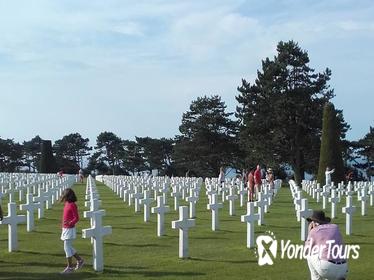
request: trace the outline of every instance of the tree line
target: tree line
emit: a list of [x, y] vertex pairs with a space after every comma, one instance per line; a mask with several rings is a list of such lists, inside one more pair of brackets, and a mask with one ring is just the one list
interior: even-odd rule
[[[278, 42], [276, 55], [272, 58], [263, 59], [261, 69], [257, 71], [257, 78], [252, 83], [243, 79], [237, 89], [238, 93], [236, 97], [237, 105], [235, 112], [228, 112], [226, 105], [219, 95], [203, 96], [192, 101], [189, 108], [183, 115], [179, 128], [180, 134], [172, 138], [137, 137], [133, 140], [122, 139], [111, 131], [98, 134], [95, 147], [89, 147], [89, 139], [83, 137], [78, 133], [68, 134], [51, 145], [55, 170], [62, 169], [66, 172], [75, 172], [83, 165], [84, 159], [87, 159], [86, 171], [97, 170], [101, 173], [120, 174], [129, 174], [156, 169], [166, 175], [216, 176], [220, 166], [231, 167], [241, 170], [261, 164], [273, 167], [280, 178], [286, 169], [292, 169], [297, 182], [303, 179], [305, 172], [317, 175], [321, 142], [323, 108], [336, 95], [328, 83], [331, 77], [331, 70], [327, 68], [321, 72], [317, 72], [308, 65], [310, 61], [307, 51], [302, 49], [295, 41]], [[351, 128], [344, 119], [342, 110], [334, 109], [337, 121], [337, 135], [340, 139], [339, 143], [343, 156], [345, 168], [349, 166], [364, 169], [368, 177], [374, 174], [374, 130], [371, 126], [369, 131], [363, 138], [356, 141], [345, 140], [346, 132]], [[41, 171], [41, 145], [43, 140], [37, 136], [30, 140], [19, 144], [10, 139], [0, 139], [0, 171], [12, 172], [22, 169], [32, 172]]]

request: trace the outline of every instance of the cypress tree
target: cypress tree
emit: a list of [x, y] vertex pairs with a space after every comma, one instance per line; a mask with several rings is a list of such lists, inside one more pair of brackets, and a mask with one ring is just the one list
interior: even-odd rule
[[53, 155], [52, 148], [52, 144], [50, 140], [43, 140], [41, 143], [41, 154], [40, 169], [40, 173], [54, 173], [57, 171], [55, 159]]
[[327, 165], [331, 169], [335, 169], [335, 171], [332, 175], [332, 181], [336, 184], [344, 180], [344, 165], [342, 157], [341, 145], [340, 136], [341, 135], [337, 116], [337, 112], [334, 107], [333, 103], [326, 103], [324, 107], [323, 115], [322, 132], [322, 136], [321, 143], [319, 164], [318, 175], [317, 179], [320, 184], [325, 185], [325, 173]]

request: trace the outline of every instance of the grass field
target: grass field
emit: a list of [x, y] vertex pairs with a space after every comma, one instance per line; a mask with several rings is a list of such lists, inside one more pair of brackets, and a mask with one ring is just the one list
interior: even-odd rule
[[[74, 188], [78, 197], [81, 220], [78, 224], [78, 238], [73, 245], [86, 261], [85, 268], [73, 274], [62, 276], [58, 274], [65, 266], [65, 261], [62, 243], [59, 239], [60, 235], [60, 221], [62, 213], [62, 204], [57, 204], [50, 210], [46, 210], [44, 219], [36, 221], [36, 231], [28, 234], [24, 225], [19, 226], [19, 252], [7, 253], [7, 229], [0, 225], [0, 279], [154, 279], [310, 279], [306, 261], [302, 260], [275, 259], [274, 266], [259, 267], [254, 251], [246, 248], [246, 225], [240, 222], [240, 215], [245, 213], [245, 208], [240, 209], [238, 204], [235, 218], [229, 216], [227, 202], [220, 211], [220, 232], [211, 232], [211, 214], [206, 208], [207, 199], [205, 194], [201, 196], [196, 209], [196, 227], [192, 228], [189, 233], [190, 259], [184, 260], [178, 259], [178, 230], [171, 230], [171, 221], [177, 219], [178, 213], [172, 211], [166, 215], [166, 236], [159, 239], [156, 235], [156, 216], [152, 214], [150, 223], [143, 223], [143, 213], [134, 214], [134, 209], [127, 206], [108, 188], [97, 182], [98, 189], [103, 202], [102, 207], [107, 213], [102, 224], [112, 226], [114, 234], [104, 237], [104, 255], [105, 269], [103, 273], [95, 273], [92, 268], [91, 241], [81, 238], [81, 229], [90, 227], [87, 219], [83, 219], [84, 204], [83, 206], [85, 185], [77, 184]], [[358, 208], [353, 221], [353, 235], [349, 237], [344, 235], [345, 218], [341, 213], [342, 201], [338, 210], [338, 218], [333, 221], [339, 225], [346, 243], [361, 245], [359, 260], [349, 260], [349, 279], [373, 279], [374, 235], [374, 207], [368, 208], [368, 216], [362, 218]], [[300, 243], [300, 226], [296, 220], [289, 188], [283, 188], [265, 216], [266, 226], [256, 227], [256, 236], [268, 230], [272, 231], [278, 239], [290, 240], [294, 243]], [[320, 208], [315, 203], [310, 202], [310, 208]], [[6, 213], [6, 201], [3, 201], [3, 207]], [[172, 201], [170, 197], [168, 203], [172, 207]]]

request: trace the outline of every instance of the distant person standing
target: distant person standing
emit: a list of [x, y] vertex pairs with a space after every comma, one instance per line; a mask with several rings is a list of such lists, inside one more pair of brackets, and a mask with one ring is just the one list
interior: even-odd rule
[[84, 177], [84, 173], [82, 169], [79, 169], [79, 175], [80, 183], [83, 183]]
[[225, 177], [224, 168], [222, 167], [221, 166], [218, 178], [218, 180], [220, 188], [222, 188], [225, 181]]
[[346, 182], [348, 183], [353, 181], [353, 171], [351, 170], [347, 173], [346, 178]]
[[329, 166], [327, 166], [326, 169], [325, 173], [326, 185], [329, 185], [327, 186], [331, 185], [332, 180], [331, 179], [331, 174], [334, 173], [335, 169], [330, 170]]
[[257, 165], [257, 167], [254, 173], [254, 182], [255, 186], [256, 198], [258, 197], [258, 192], [261, 191], [262, 180], [261, 171], [260, 165]]
[[248, 180], [247, 182], [248, 190], [248, 201], [253, 203], [255, 194], [255, 189], [254, 172], [251, 168], [247, 176]]
[[268, 168], [266, 178], [266, 180], [269, 185], [271, 189], [274, 189], [274, 176], [271, 168]]

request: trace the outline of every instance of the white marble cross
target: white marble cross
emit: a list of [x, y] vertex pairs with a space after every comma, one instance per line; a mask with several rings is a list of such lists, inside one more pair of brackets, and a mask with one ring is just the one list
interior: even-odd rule
[[167, 194], [169, 190], [168, 186], [167, 184], [163, 184], [163, 188], [161, 188], [161, 192], [163, 197], [164, 203], [165, 204], [167, 204]]
[[213, 203], [211, 202], [212, 200], [212, 196], [213, 194], [217, 194], [218, 195], [217, 191], [215, 190], [213, 186], [211, 186], [209, 190], [206, 191], [206, 195], [208, 196], [208, 204], [209, 204]]
[[258, 207], [258, 212], [259, 216], [258, 225], [263, 225], [265, 224], [264, 217], [264, 208], [266, 204], [267, 206], [267, 200], [263, 198], [263, 193], [259, 192], [258, 195], [258, 199], [255, 203], [255, 206]]
[[312, 209], [308, 209], [308, 203], [307, 199], [303, 198], [301, 202], [300, 214], [299, 214], [301, 218], [301, 239], [302, 241], [306, 241], [308, 233], [308, 223], [307, 218], [308, 218], [313, 214], [313, 210]]
[[196, 213], [195, 209], [196, 207], [196, 203], [198, 200], [199, 199], [198, 196], [197, 197], [193, 188], [191, 188], [190, 191], [190, 196], [188, 197], [186, 197], [186, 201], [189, 202], [189, 216], [190, 218], [194, 218], [196, 217]]
[[18, 224], [27, 222], [26, 221], [26, 216], [24, 215], [17, 215], [17, 207], [16, 203], [12, 202], [8, 204], [8, 216], [4, 217], [2, 221], [0, 221], [0, 224], [4, 224], [3, 225], [7, 224], [8, 226], [8, 251], [11, 252], [18, 250], [18, 232], [17, 230]]
[[29, 232], [33, 231], [34, 227], [34, 211], [40, 207], [41, 207], [40, 203], [34, 203], [33, 200], [33, 195], [30, 193], [28, 193], [26, 197], [26, 204], [21, 204], [20, 206], [20, 210], [25, 211], [26, 209], [27, 213], [26, 215], [27, 219], [27, 232]]
[[259, 214], [255, 214], [254, 203], [255, 202], [247, 202], [247, 211], [246, 215], [242, 215], [241, 218], [241, 222], [243, 222], [247, 223], [247, 248], [253, 248], [255, 244], [254, 238], [254, 234], [255, 222], [259, 220]]
[[188, 249], [189, 246], [188, 241], [188, 234], [189, 228], [194, 227], [195, 225], [195, 220], [193, 219], [188, 219], [188, 207], [186, 206], [180, 206], [179, 209], [179, 220], [173, 221], [172, 222], [172, 228], [175, 229], [179, 229], [179, 258], [188, 258], [189, 254]]
[[370, 197], [370, 206], [373, 206], [374, 204], [374, 185], [372, 185], [374, 184], [370, 185], [368, 194]]
[[326, 206], [327, 202], [330, 192], [328, 188], [329, 187], [325, 185], [324, 187], [323, 185], [323, 192], [321, 192], [322, 198], [323, 196], [323, 202], [322, 200], [323, 206], [322, 204], [322, 209], [326, 209]]
[[316, 195], [316, 202], [319, 203], [320, 201], [320, 194], [322, 190], [321, 191], [320, 185], [321, 184], [317, 183], [316, 190], [315, 189]]
[[131, 197], [134, 198], [135, 202], [135, 212], [140, 212], [140, 199], [143, 198], [143, 195], [140, 191], [139, 193], [139, 189], [137, 186], [136, 189], [135, 193], [131, 194]]
[[352, 231], [352, 216], [355, 211], [356, 211], [356, 207], [352, 205], [352, 196], [347, 196], [346, 199], [346, 206], [342, 208], [342, 213], [346, 214], [346, 235], [351, 235]]
[[179, 198], [181, 197], [182, 193], [181, 193], [178, 185], [175, 185], [174, 190], [171, 194], [171, 195], [174, 199], [174, 210], [177, 211], [179, 206]]
[[93, 266], [95, 271], [103, 271], [104, 266], [103, 259], [103, 236], [107, 235], [112, 233], [112, 226], [102, 226], [102, 216], [106, 213], [103, 209], [92, 213], [93, 226], [91, 228], [82, 230], [82, 238], [93, 238], [94, 242], [93, 243]]
[[362, 216], [366, 216], [367, 213], [366, 212], [368, 196], [366, 194], [366, 189], [364, 186], [361, 190], [361, 196], [359, 197], [359, 201], [361, 201], [361, 214]]
[[48, 199], [48, 198], [43, 192], [41, 186], [39, 186], [38, 191], [38, 196], [33, 198], [34, 202], [39, 202], [40, 206], [39, 208], [38, 206], [38, 219], [40, 219], [44, 217], [44, 213], [45, 203]]
[[148, 190], [144, 191], [144, 198], [142, 199], [140, 199], [140, 204], [144, 205], [144, 222], [148, 222], [149, 221], [150, 211], [150, 207], [154, 200], [150, 196], [150, 192], [151, 191]]
[[212, 194], [211, 203], [207, 205], [207, 209], [212, 211], [212, 231], [215, 231], [219, 229], [219, 218], [218, 213], [219, 209], [223, 207], [223, 205], [222, 203], [218, 203], [218, 195], [216, 194]]
[[302, 196], [302, 192], [300, 191], [296, 191], [295, 197], [294, 200], [295, 207], [297, 219], [298, 222], [300, 222], [300, 213], [299, 211], [301, 207]]
[[235, 200], [239, 199], [238, 198], [238, 195], [234, 194], [234, 187], [231, 187], [229, 191], [229, 195], [225, 197], [229, 202], [229, 214], [230, 216], [234, 216], [235, 214]]
[[162, 196], [158, 196], [157, 199], [157, 207], [152, 207], [151, 210], [152, 213], [157, 213], [157, 236], [159, 236], [159, 237], [164, 235], [164, 214], [170, 211], [170, 207], [166, 205], [164, 205]]
[[240, 185], [239, 191], [238, 191], [240, 203], [240, 207], [243, 207], [245, 202], [245, 195], [247, 194], [247, 190], [245, 190], [243, 183], [243, 181]]
[[336, 194], [336, 190], [334, 189], [332, 189], [331, 192], [331, 197], [329, 198], [329, 202], [331, 202], [331, 217], [332, 219], [336, 218], [336, 208], [338, 201], [339, 203], [339, 198]]
[[346, 195], [348, 196], [352, 196], [356, 193], [354, 192], [356, 191], [352, 190], [352, 186], [351, 182], [349, 182], [347, 188]]

